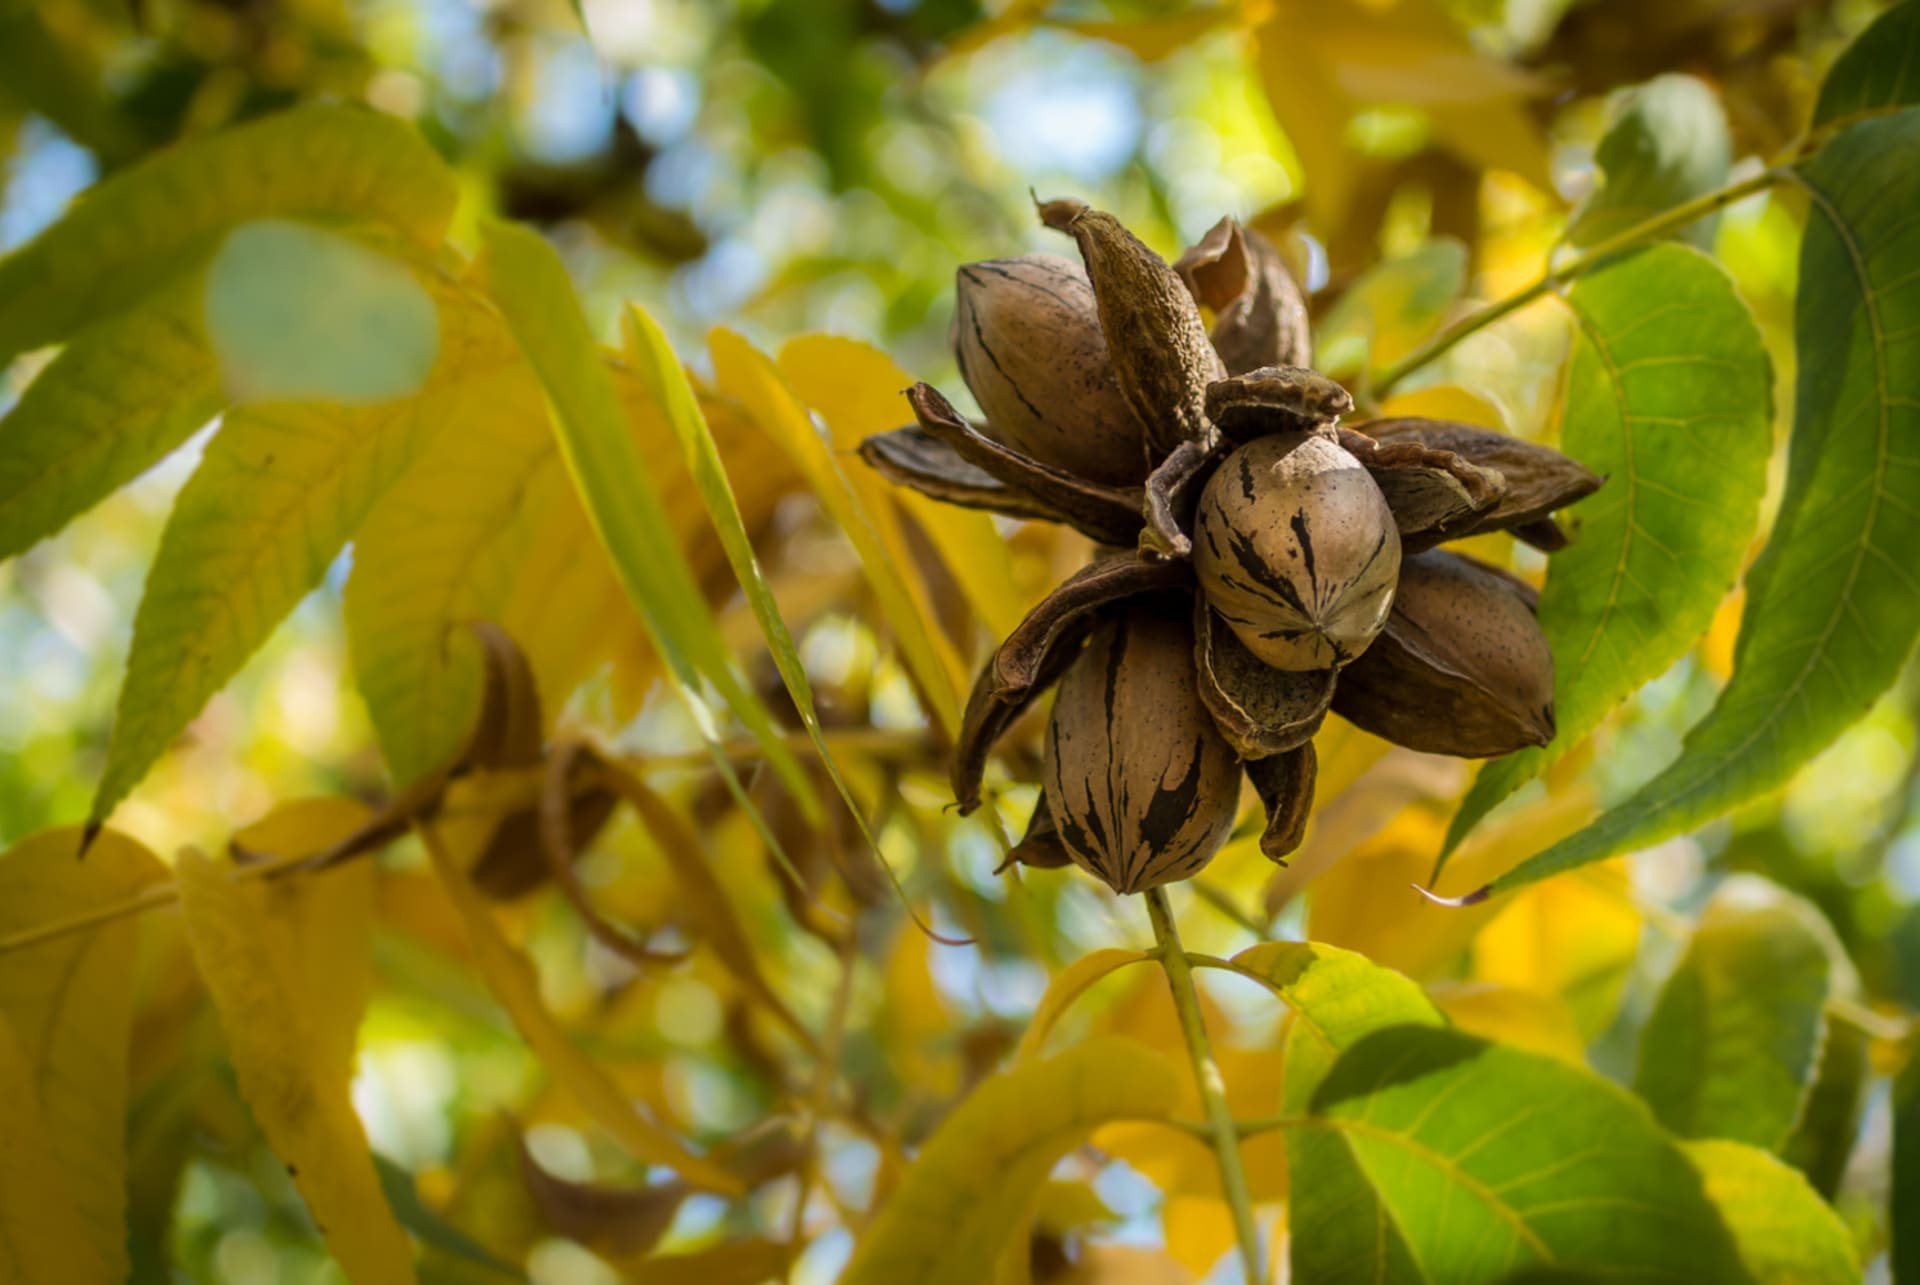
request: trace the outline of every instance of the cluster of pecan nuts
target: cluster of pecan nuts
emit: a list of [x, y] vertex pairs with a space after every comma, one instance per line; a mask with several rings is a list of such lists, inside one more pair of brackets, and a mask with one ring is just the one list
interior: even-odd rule
[[1534, 617], [1535, 591], [1504, 571], [1436, 546], [1499, 529], [1550, 552], [1566, 542], [1552, 512], [1596, 490], [1602, 479], [1557, 452], [1472, 425], [1401, 417], [1339, 427], [1352, 397], [1311, 368], [1305, 303], [1272, 244], [1228, 218], [1170, 267], [1106, 213], [1069, 199], [1040, 204], [1042, 222], [1075, 238], [1085, 266], [1039, 254], [960, 268], [954, 339], [961, 372], [988, 419], [973, 425], [926, 383], [907, 393], [919, 424], [867, 439], [862, 458], [891, 479], [949, 503], [1074, 526], [1105, 547], [1043, 600], [994, 652], [971, 693], [951, 774], [962, 811], [977, 807], [987, 753], [1038, 694], [1059, 683], [1045, 739], [1044, 791], [1015, 858], [1035, 866], [1081, 865], [1122, 894], [1193, 876], [1223, 843], [1235, 819], [1243, 770], [1268, 810], [1262, 851], [1279, 862], [1300, 843], [1313, 794], [1313, 736], [1330, 708], [1369, 731], [1415, 749], [1462, 756], [1500, 755], [1553, 737], [1553, 656]]

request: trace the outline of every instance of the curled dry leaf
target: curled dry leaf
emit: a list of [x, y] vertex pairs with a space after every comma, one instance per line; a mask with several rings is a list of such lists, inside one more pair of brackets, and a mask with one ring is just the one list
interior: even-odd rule
[[1386, 630], [1370, 650], [1343, 673], [1333, 704], [1335, 711], [1364, 729], [1409, 748], [1463, 757], [1491, 757], [1551, 741], [1553, 734], [1554, 667], [1550, 647], [1533, 614], [1536, 595], [1524, 582], [1485, 564], [1441, 549], [1407, 558]]
[[1096, 632], [1063, 677], [1048, 726], [1043, 785], [1063, 845], [1076, 862], [1123, 895], [1192, 876], [1210, 860], [1230, 831], [1239, 801], [1240, 765], [1195, 692], [1192, 629], [1179, 605], [1148, 597]]
[[1219, 443], [1184, 442], [1174, 449], [1146, 480], [1140, 548], [1147, 556], [1161, 558], [1185, 558], [1192, 552], [1188, 532], [1204, 481], [1225, 453]]
[[1196, 518], [1194, 563], [1197, 579], [1208, 600], [1257, 658], [1278, 669], [1319, 670], [1343, 666], [1365, 651], [1386, 621], [1402, 559], [1394, 516], [1373, 478], [1352, 455], [1324, 436], [1293, 433], [1262, 438], [1235, 451], [1212, 476], [1203, 493]]
[[946, 440], [917, 427], [906, 427], [865, 438], [858, 448], [861, 459], [890, 481], [909, 487], [935, 499], [961, 507], [984, 510], [1018, 518], [1062, 522], [1067, 520], [1059, 510], [1016, 487], [1010, 486], [960, 456]]
[[1339, 442], [1367, 468], [1393, 510], [1404, 553], [1416, 553], [1471, 531], [1505, 494], [1507, 483], [1501, 472], [1472, 463], [1461, 456], [1408, 436], [1381, 443], [1364, 433], [1340, 429]]
[[1084, 260], [1098, 306], [1099, 316], [1121, 392], [1144, 430], [1151, 460], [1157, 460], [1185, 441], [1204, 441], [1211, 435], [1204, 404], [1206, 387], [1227, 373], [1208, 336], [1195, 301], [1178, 274], [1111, 215], [1072, 198], [1041, 202], [1038, 209], [1043, 224], [1073, 236]]
[[1605, 480], [1565, 454], [1507, 434], [1452, 421], [1407, 417], [1370, 421], [1359, 426], [1359, 430], [1387, 445], [1408, 441], [1452, 453], [1472, 464], [1500, 472], [1506, 487], [1497, 502], [1468, 527], [1448, 535], [1449, 539], [1491, 530], [1507, 530], [1549, 552], [1563, 546], [1566, 539], [1549, 515], [1596, 491]]
[[1277, 864], [1286, 865], [1285, 858], [1298, 849], [1304, 838], [1313, 802], [1317, 772], [1317, 754], [1310, 740], [1289, 751], [1246, 763], [1246, 772], [1264, 806], [1268, 819], [1260, 844], [1262, 853]]
[[1024, 836], [1009, 852], [1007, 858], [994, 873], [1001, 873], [1014, 863], [1042, 869], [1057, 869], [1073, 864], [1073, 858], [1062, 841], [1043, 790], [1037, 799]]
[[1196, 301], [1214, 313], [1211, 341], [1229, 373], [1236, 374], [1266, 366], [1306, 366], [1311, 360], [1309, 316], [1303, 295], [1287, 269], [1275, 245], [1230, 216], [1223, 218], [1174, 264]]
[[1191, 571], [1185, 564], [1153, 562], [1131, 553], [1105, 557], [1081, 569], [1041, 601], [1002, 643], [984, 667], [969, 698], [951, 769], [951, 781], [961, 813], [970, 813], [980, 802], [979, 788], [986, 757], [997, 740], [1037, 695], [1061, 675], [1106, 608], [1140, 594], [1191, 586]]
[[1293, 366], [1268, 366], [1213, 383], [1206, 391], [1206, 410], [1223, 436], [1242, 445], [1273, 434], [1329, 430], [1338, 418], [1354, 409], [1351, 396], [1342, 385], [1308, 368]]
[[1140, 485], [1149, 469], [1143, 432], [1117, 382], [1091, 284], [1081, 266], [1054, 254], [1033, 254], [1015, 258], [968, 264], [958, 270], [953, 346], [961, 374], [987, 418], [986, 433], [1037, 461], [1101, 484]]
[[1099, 542], [1127, 546], [1136, 541], [1140, 526], [1141, 494], [1139, 487], [1121, 488], [1090, 482], [1041, 463], [988, 438], [971, 426], [939, 392], [923, 382], [910, 388], [907, 396], [923, 431], [949, 445], [957, 456], [1032, 500], [1051, 509], [1057, 520], [1072, 526]]
[[1332, 700], [1337, 672], [1331, 668], [1314, 671], [1280, 671], [1260, 661], [1210, 607], [1204, 597], [1196, 594], [1194, 617], [1198, 694], [1224, 736], [1243, 760], [1258, 760], [1297, 748], [1317, 733]]

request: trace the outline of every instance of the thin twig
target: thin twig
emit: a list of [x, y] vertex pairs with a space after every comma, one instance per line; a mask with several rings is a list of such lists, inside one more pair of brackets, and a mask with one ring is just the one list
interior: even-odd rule
[[1583, 253], [1550, 270], [1524, 289], [1467, 314], [1421, 345], [1383, 373], [1373, 383], [1374, 396], [1382, 398], [1399, 382], [1437, 359], [1465, 339], [1628, 250], [1720, 210], [1748, 196], [1779, 183], [1787, 177], [1787, 166], [1777, 164], [1741, 181], [1689, 200], [1604, 240]]
[[1144, 893], [1176, 1012], [1179, 1019], [1207, 1118], [1224, 1194], [1232, 1214], [1246, 1281], [1251, 1285], [1265, 1282], [1264, 1257], [1240, 1151], [1238, 1135], [1225, 1092], [1225, 1083], [1211, 1048], [1187, 956], [1182, 947], [1164, 888], [1155, 886]]

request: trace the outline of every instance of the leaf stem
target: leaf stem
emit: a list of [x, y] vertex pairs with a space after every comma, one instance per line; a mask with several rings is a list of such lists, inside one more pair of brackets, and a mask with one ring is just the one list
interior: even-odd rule
[[1547, 272], [1524, 289], [1478, 309], [1455, 321], [1378, 376], [1373, 385], [1375, 397], [1383, 397], [1400, 381], [1439, 358], [1468, 337], [1542, 297], [1564, 283], [1576, 279], [1623, 252], [1718, 211], [1735, 202], [1785, 180], [1789, 166], [1776, 164], [1743, 180], [1686, 201], [1602, 241]]
[[1263, 1254], [1239, 1147], [1239, 1139], [1225, 1092], [1225, 1083], [1211, 1049], [1188, 959], [1183, 949], [1163, 887], [1148, 889], [1144, 894], [1176, 1012], [1182, 1029], [1207, 1119], [1226, 1201], [1231, 1209], [1246, 1280], [1252, 1285], [1266, 1281]]

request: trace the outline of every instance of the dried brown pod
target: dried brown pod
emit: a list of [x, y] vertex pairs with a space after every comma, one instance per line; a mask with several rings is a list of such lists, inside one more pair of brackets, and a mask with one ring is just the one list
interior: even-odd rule
[[1037, 461], [1096, 482], [1118, 485], [1140, 485], [1150, 468], [1142, 430], [1117, 382], [1091, 284], [1079, 265], [1055, 254], [1034, 254], [971, 264], [958, 269], [953, 344], [961, 374], [987, 418], [986, 433]]
[[1189, 587], [1193, 580], [1186, 564], [1149, 561], [1133, 552], [1102, 558], [1081, 569], [1042, 600], [1002, 642], [979, 675], [965, 709], [951, 767], [951, 782], [961, 813], [969, 813], [979, 805], [982, 771], [992, 746], [1035, 697], [1054, 682], [1072, 660], [1085, 637], [1115, 605], [1136, 596]]
[[1533, 614], [1536, 597], [1531, 587], [1509, 574], [1472, 559], [1443, 550], [1432, 550], [1406, 559], [1387, 628], [1366, 654], [1343, 672], [1332, 708], [1359, 726], [1409, 748], [1464, 757], [1487, 757], [1548, 743], [1554, 734], [1554, 665], [1550, 647]]
[[862, 459], [885, 478], [947, 503], [1021, 518], [1061, 522], [1065, 517], [1057, 508], [1003, 482], [960, 456], [946, 440], [918, 427], [908, 427], [866, 437], [857, 449]]
[[[1121, 488], [1093, 482], [1041, 463], [981, 434], [933, 387], [922, 382], [908, 389], [908, 400], [918, 419], [920, 430], [948, 445], [956, 457], [1024, 496], [1027, 503], [1043, 505], [1061, 520], [1100, 542], [1125, 546], [1135, 542], [1140, 528], [1141, 492], [1137, 487]], [[923, 460], [934, 458], [922, 450]]]
[[1317, 775], [1317, 754], [1310, 740], [1291, 750], [1246, 764], [1246, 773], [1263, 803], [1268, 819], [1260, 844], [1262, 853], [1277, 864], [1286, 865], [1285, 858], [1298, 849], [1304, 838], [1313, 800]]
[[1340, 416], [1353, 410], [1352, 396], [1335, 381], [1305, 367], [1275, 366], [1261, 368], [1211, 384], [1206, 391], [1206, 410], [1224, 438], [1243, 444], [1278, 433], [1329, 431]]
[[1506, 530], [1550, 552], [1564, 545], [1566, 539], [1549, 515], [1596, 491], [1605, 480], [1569, 456], [1511, 435], [1462, 423], [1415, 417], [1374, 420], [1355, 427], [1386, 445], [1412, 440], [1430, 448], [1448, 451], [1475, 465], [1499, 471], [1506, 485], [1498, 501], [1466, 528], [1449, 533], [1449, 539], [1491, 530]]
[[1196, 300], [1215, 314], [1210, 340], [1231, 375], [1267, 366], [1307, 366], [1311, 360], [1309, 317], [1304, 298], [1273, 243], [1229, 216], [1222, 219], [1173, 265]]
[[1278, 670], [1259, 660], [1218, 617], [1203, 595], [1195, 595], [1196, 664], [1199, 695], [1224, 736], [1242, 758], [1251, 761], [1287, 752], [1307, 742], [1318, 730], [1331, 704], [1337, 672], [1331, 668], [1315, 671]]
[[1205, 388], [1228, 373], [1212, 345], [1194, 299], [1177, 273], [1111, 215], [1070, 198], [1041, 202], [1037, 208], [1044, 224], [1075, 237], [1094, 290], [1101, 324], [1121, 391], [1145, 433], [1151, 462], [1156, 462], [1184, 441], [1204, 441], [1211, 435], [1204, 404]]
[[1040, 869], [1055, 869], [1073, 865], [1073, 859], [1061, 840], [1058, 829], [1053, 819], [1043, 790], [1037, 799], [1023, 838], [1009, 850], [1008, 856], [996, 870], [996, 874], [1004, 872], [1011, 865], [1018, 864]]
[[1338, 441], [1368, 469], [1394, 512], [1404, 554], [1419, 552], [1472, 531], [1506, 492], [1506, 479], [1499, 471], [1474, 464], [1460, 456], [1409, 437], [1380, 442], [1363, 433], [1340, 428]]
[[1275, 668], [1306, 671], [1342, 667], [1364, 652], [1386, 622], [1400, 566], [1400, 545], [1394, 515], [1371, 476], [1350, 453], [1318, 434], [1286, 434], [1263, 438], [1238, 449], [1221, 464], [1204, 489], [1195, 520], [1194, 567], [1205, 597], [1254, 655]]
[[1062, 679], [1046, 736], [1044, 780], [1049, 810], [1063, 844], [1075, 861], [1121, 894], [1131, 893], [1192, 876], [1211, 859], [1231, 829], [1239, 798], [1240, 765], [1195, 693], [1192, 631], [1183, 611], [1152, 598], [1135, 602], [1120, 618], [1098, 629]]

